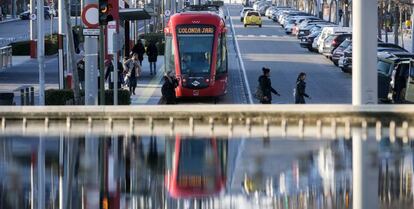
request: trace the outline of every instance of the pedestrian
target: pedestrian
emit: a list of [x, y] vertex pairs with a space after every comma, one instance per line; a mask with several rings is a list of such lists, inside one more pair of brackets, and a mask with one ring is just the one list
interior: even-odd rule
[[178, 81], [173, 74], [172, 71], [168, 71], [170, 72], [165, 73], [164, 78], [164, 83], [162, 86], [161, 91], [163, 98], [164, 101], [165, 99], [166, 104], [176, 104], [176, 94], [175, 90], [178, 85]]
[[[114, 76], [113, 71], [114, 73], [114, 67], [112, 57], [110, 57], [106, 64], [105, 75], [105, 79], [109, 84], [109, 89], [114, 89]], [[121, 89], [122, 79], [123, 67], [121, 62], [119, 60], [117, 65], [118, 71], [117, 69], [118, 77], [118, 84], [117, 82], [118, 89]]]
[[83, 56], [77, 63], [78, 78], [81, 90], [84, 91], [85, 91], [85, 59]]
[[270, 69], [265, 67], [263, 67], [262, 70], [263, 71], [263, 75], [260, 76], [258, 80], [259, 84], [259, 86], [262, 95], [260, 101], [263, 104], [271, 104], [272, 98], [271, 92], [272, 93], [279, 96], [281, 95], [272, 87], [270, 77]]
[[138, 58], [138, 54], [134, 53], [132, 57], [124, 62], [124, 68], [127, 72], [126, 75], [128, 78], [129, 90], [131, 95], [135, 95], [135, 91], [137, 84], [137, 79], [140, 75], [142, 70], [141, 69]]
[[305, 104], [305, 100], [304, 97], [311, 99], [311, 97], [307, 94], [306, 93], [306, 83], [305, 81], [306, 77], [306, 73], [302, 72], [298, 75], [296, 82], [296, 87], [294, 90], [295, 104]]
[[148, 56], [148, 60], [150, 64], [150, 74], [153, 75], [153, 71], [155, 75], [156, 73], [156, 65], [158, 53], [157, 45], [156, 47], [155, 41], [150, 41], [150, 43], [146, 50], [146, 52]]
[[139, 39], [137, 43], [138, 44], [135, 44], [131, 51], [132, 54], [137, 53], [138, 55], [138, 59], [141, 66], [142, 66], [143, 56], [145, 53], [145, 48], [143, 44], [142, 43], [141, 39]]

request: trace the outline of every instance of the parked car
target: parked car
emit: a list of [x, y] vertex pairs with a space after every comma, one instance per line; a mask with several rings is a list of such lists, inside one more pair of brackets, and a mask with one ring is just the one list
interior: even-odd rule
[[310, 22], [309, 24], [302, 28], [299, 28], [299, 26], [294, 27], [293, 31], [292, 29], [292, 34], [297, 36], [298, 40], [299, 39], [303, 36], [309, 35], [312, 31], [311, 30], [316, 27], [319, 27], [321, 31], [324, 27], [334, 27], [337, 25], [334, 25], [331, 23], [323, 21], [320, 22]]
[[348, 27], [324, 27], [322, 31], [320, 36], [317, 41], [315, 46], [312, 46], [316, 49], [318, 49], [318, 52], [321, 53], [323, 52], [324, 42], [325, 40], [329, 35], [347, 33], [352, 33], [352, 28]]
[[266, 18], [267, 16], [269, 20], [270, 19], [272, 18], [272, 14], [276, 11], [276, 8], [274, 6], [270, 6], [272, 7], [267, 8], [265, 14]]
[[343, 33], [345, 34], [335, 34], [331, 35], [326, 38], [322, 47], [323, 48], [322, 53], [322, 54], [328, 58], [331, 58], [332, 56], [333, 50], [335, 50], [344, 40], [353, 38], [352, 37], [352, 34], [348, 33]]
[[339, 58], [338, 63], [338, 65], [343, 72], [350, 73], [352, 72], [352, 44], [351, 44], [343, 51], [343, 55]]
[[312, 44], [315, 38], [320, 34], [321, 30], [317, 31], [316, 31], [306, 36], [303, 36], [300, 40], [300, 46], [303, 48], [307, 48], [309, 51], [313, 51]]
[[331, 59], [335, 66], [338, 66], [338, 62], [341, 56], [343, 56], [343, 53], [346, 48], [352, 44], [352, 43], [351, 39], [346, 39], [333, 51]]
[[[20, 19], [23, 20], [30, 20], [30, 11], [26, 11], [22, 13], [19, 16]], [[46, 19], [50, 19], [51, 17], [51, 16], [48, 9], [44, 9], [44, 18]], [[35, 14], [37, 14], [37, 10], [35, 10]]]
[[255, 10], [251, 7], [244, 7], [240, 12], [240, 21], [243, 22], [244, 18], [245, 15], [247, 11], [253, 11]]
[[414, 103], [414, 68], [413, 64], [414, 54], [406, 52], [379, 52], [378, 55], [377, 67], [378, 77], [378, 96], [379, 102], [404, 103]]
[[[344, 50], [344, 54], [340, 57], [338, 61], [338, 65], [341, 69], [344, 72], [351, 73], [352, 71], [352, 44], [351, 44]], [[378, 42], [377, 49], [378, 52], [398, 53], [407, 53], [407, 50], [397, 45], [389, 43], [386, 43]]]
[[262, 27], [262, 22], [261, 17], [259, 12], [255, 11], [247, 11], [244, 18], [244, 27], [247, 27], [247, 25], [259, 25], [257, 26]]

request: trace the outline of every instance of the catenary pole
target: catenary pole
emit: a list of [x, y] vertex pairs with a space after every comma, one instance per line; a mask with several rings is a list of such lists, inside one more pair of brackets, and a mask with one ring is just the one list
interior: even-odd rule
[[44, 0], [38, 0], [37, 3], [37, 34], [38, 38], [37, 45], [37, 57], [38, 61], [39, 77], [39, 105], [44, 105], [45, 102], [44, 99], [45, 82], [44, 77], [44, 29], [43, 31], [44, 17], [44, 8], [43, 3], [44, 5]]
[[353, 56], [352, 91], [352, 100], [354, 105], [377, 104], [377, 69], [376, 71], [377, 52], [377, 0], [358, 0], [353, 2], [352, 9], [353, 7]]

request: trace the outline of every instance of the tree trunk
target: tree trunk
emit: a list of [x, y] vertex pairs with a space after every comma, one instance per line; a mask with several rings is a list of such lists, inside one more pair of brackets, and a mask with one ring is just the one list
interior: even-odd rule
[[384, 16], [383, 10], [383, 6], [382, 2], [380, 2], [378, 10], [378, 37], [381, 41], [382, 39], [382, 34], [383, 18], [383, 14]]
[[[75, 50], [73, 34], [72, 29], [71, 18], [70, 9], [66, 9], [66, 15], [67, 21], [66, 19], [67, 27], [67, 36], [69, 44], [69, 48], [70, 60], [67, 61], [70, 62], [72, 70], [74, 87], [73, 86], [74, 92], [74, 101], [75, 105], [79, 105], [80, 101], [79, 77], [78, 74], [76, 62], [75, 57]], [[65, 2], [66, 8], [70, 8], [69, 0], [64, 0]]]
[[399, 7], [397, 5], [394, 7], [393, 16], [393, 23], [394, 39], [394, 44], [398, 45], [399, 43], [399, 19], [400, 21], [399, 12]]

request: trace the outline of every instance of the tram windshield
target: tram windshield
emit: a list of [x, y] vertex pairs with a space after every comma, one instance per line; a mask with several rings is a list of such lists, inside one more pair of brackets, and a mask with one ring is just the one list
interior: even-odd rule
[[212, 58], [214, 38], [214, 28], [210, 26], [208, 27], [194, 27], [192, 28], [184, 26], [178, 29], [177, 37], [180, 60], [181, 72], [183, 74], [187, 74], [190, 76], [206, 74], [210, 73]]

